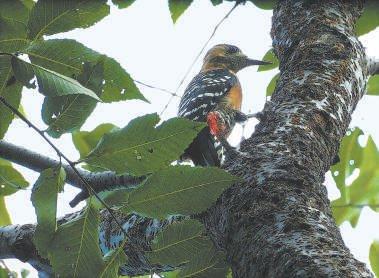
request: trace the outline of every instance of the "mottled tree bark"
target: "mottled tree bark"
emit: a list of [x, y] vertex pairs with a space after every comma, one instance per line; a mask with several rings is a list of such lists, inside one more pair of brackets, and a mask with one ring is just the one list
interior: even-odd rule
[[[205, 224], [208, 232], [217, 247], [226, 251], [228, 261], [231, 265], [234, 277], [373, 277], [365, 265], [355, 259], [344, 244], [338, 228], [333, 220], [323, 177], [337, 154], [339, 144], [350, 122], [351, 115], [357, 103], [364, 94], [368, 69], [367, 61], [362, 46], [354, 34], [353, 28], [362, 8], [361, 0], [331, 0], [327, 1], [289, 0], [279, 2], [274, 12], [272, 32], [274, 50], [280, 61], [281, 74], [274, 94], [264, 109], [262, 118], [253, 135], [241, 145], [242, 155], [234, 155], [226, 160], [224, 169], [243, 178], [244, 182], [236, 184], [226, 191], [208, 211], [197, 217]], [[134, 244], [140, 246], [140, 250], [147, 250], [154, 235], [166, 225], [177, 220], [173, 218], [163, 222], [134, 215], [128, 216], [119, 215], [120, 219]], [[117, 245], [122, 239], [116, 226], [103, 212], [100, 233], [100, 241], [103, 252]], [[125, 248], [131, 261], [121, 269], [123, 274], [141, 274], [149, 270], [143, 252], [130, 252], [130, 245]], [[17, 232], [16, 225], [6, 228], [0, 228], [0, 243], [5, 234], [12, 238], [12, 229]], [[38, 260], [35, 254], [22, 254], [23, 259], [30, 262]], [[156, 271], [169, 270], [169, 266], [156, 266]], [[30, 227], [30, 234], [23, 233], [24, 238], [28, 239], [33, 231]], [[30, 245], [30, 240], [24, 240], [25, 247]]]
[[367, 65], [363, 47], [356, 37], [353, 29], [362, 7], [362, 1], [293, 1], [280, 1], [274, 12], [271, 35], [275, 52], [280, 61], [280, 77], [271, 100], [265, 104], [263, 120], [257, 126], [254, 134], [242, 144], [241, 150], [247, 155], [227, 160], [224, 168], [233, 174], [243, 177], [245, 181], [230, 188], [204, 218], [205, 222], [215, 241], [221, 248], [225, 249], [235, 277], [372, 277], [363, 263], [356, 260], [345, 245], [331, 213], [330, 205], [324, 183], [324, 176], [338, 152], [339, 144], [350, 122], [352, 113], [365, 91]]

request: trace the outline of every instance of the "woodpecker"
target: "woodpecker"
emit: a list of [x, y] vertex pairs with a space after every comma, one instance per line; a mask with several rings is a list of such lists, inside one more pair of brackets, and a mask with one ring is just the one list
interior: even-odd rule
[[195, 165], [206, 166], [215, 166], [219, 167], [224, 153], [224, 148], [230, 148], [227, 139], [236, 123], [245, 121], [248, 117], [241, 112], [242, 94], [241, 86], [236, 73], [246, 67], [254, 65], [265, 65], [271, 63], [248, 58], [237, 46], [225, 44], [220, 44], [211, 48], [204, 57], [203, 65], [200, 72], [191, 80], [181, 99], [179, 107], [178, 116], [201, 122], [206, 122], [207, 126], [198, 135], [186, 150], [181, 159], [190, 158]]

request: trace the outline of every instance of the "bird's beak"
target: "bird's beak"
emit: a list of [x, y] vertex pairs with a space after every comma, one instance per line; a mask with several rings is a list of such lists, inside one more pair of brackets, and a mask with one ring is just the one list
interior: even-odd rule
[[258, 65], [267, 65], [272, 64], [272, 62], [264, 61], [257, 60], [251, 59], [246, 57], [246, 62], [247, 66]]

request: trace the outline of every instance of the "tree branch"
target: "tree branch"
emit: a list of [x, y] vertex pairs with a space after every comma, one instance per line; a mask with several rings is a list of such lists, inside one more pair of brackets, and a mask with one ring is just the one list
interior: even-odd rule
[[379, 74], [379, 60], [373, 57], [369, 57], [367, 58], [367, 62], [368, 74], [371, 75], [375, 75]]
[[[183, 217], [173, 216], [165, 220], [160, 220], [142, 217], [134, 214], [127, 215], [117, 212], [113, 212], [127, 233], [128, 241], [124, 249], [128, 259], [127, 264], [120, 267], [120, 275], [127, 275], [132, 276], [148, 274], [154, 272], [164, 272], [173, 270], [174, 266], [164, 265], [151, 265], [146, 259], [145, 252], [151, 250], [150, 245], [156, 234], [165, 227], [174, 222], [180, 221]], [[44, 277], [52, 277], [53, 273], [48, 261], [39, 256], [32, 240], [35, 229], [35, 224], [27, 224], [25, 225], [13, 225], [0, 227], [0, 259], [16, 258], [31, 265], [38, 270], [40, 275], [44, 273]], [[114, 220], [110, 216], [109, 211], [103, 210], [101, 212], [99, 235], [99, 243], [103, 255], [107, 254], [111, 249], [116, 247], [124, 241], [125, 236], [122, 235], [118, 226]], [[69, 214], [58, 220], [59, 225], [67, 222], [80, 215], [81, 211], [75, 213]]]
[[[59, 161], [50, 158], [37, 153], [2, 140], [0, 140], [0, 157], [38, 172], [41, 172], [46, 169], [56, 167], [60, 165]], [[94, 173], [79, 169], [78, 170], [81, 176], [90, 183], [95, 191], [99, 192], [120, 187], [134, 187], [143, 181], [146, 177], [137, 177], [126, 175], [117, 176], [114, 172], [109, 171], [105, 172]], [[71, 206], [74, 206], [82, 200], [86, 199], [88, 197], [88, 193], [78, 176], [69, 165], [63, 163], [62, 165], [66, 172], [66, 182], [76, 187], [84, 189], [70, 203]]]

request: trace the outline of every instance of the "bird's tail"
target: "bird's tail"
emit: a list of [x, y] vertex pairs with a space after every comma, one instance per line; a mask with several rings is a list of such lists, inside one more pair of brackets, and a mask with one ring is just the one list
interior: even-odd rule
[[212, 135], [210, 134], [208, 126], [201, 131], [191, 144], [186, 150], [183, 156], [185, 158], [190, 158], [196, 166], [214, 166], [218, 167], [220, 166], [223, 154], [223, 148], [219, 141]]

